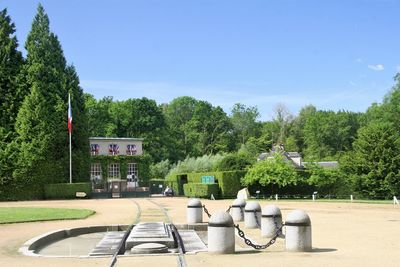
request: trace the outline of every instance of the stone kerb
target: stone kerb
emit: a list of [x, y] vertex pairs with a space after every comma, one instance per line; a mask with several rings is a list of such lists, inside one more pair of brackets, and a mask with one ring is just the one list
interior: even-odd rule
[[288, 214], [285, 224], [286, 234], [285, 242], [286, 246], [286, 250], [291, 251], [297, 251], [301, 252], [306, 251], [312, 251], [312, 238], [311, 225], [311, 221], [308, 215], [304, 211], [300, 210], [295, 210]]
[[218, 211], [211, 216], [209, 220], [208, 227], [208, 251], [212, 253], [221, 254], [230, 254], [235, 253], [235, 238], [234, 223], [232, 218], [230, 214], [224, 211]]

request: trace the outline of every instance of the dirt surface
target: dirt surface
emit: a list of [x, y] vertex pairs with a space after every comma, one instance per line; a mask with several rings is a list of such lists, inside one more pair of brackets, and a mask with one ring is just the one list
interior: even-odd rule
[[[239, 252], [233, 255], [214, 255], [207, 253], [199, 253], [195, 255], [185, 255], [185, 260], [188, 267], [213, 266], [227, 266], [231, 267], [242, 266], [325, 266], [400, 266], [400, 207], [391, 205], [377, 204], [290, 202], [259, 201], [262, 207], [268, 204], [276, 204], [281, 208], [284, 220], [290, 210], [299, 209], [305, 210], [311, 218], [312, 226], [313, 251], [308, 253], [290, 253], [285, 251], [284, 240], [280, 239], [271, 248], [259, 252], [250, 250]], [[178, 223], [186, 223], [186, 206], [188, 199], [184, 198], [151, 198], [152, 203], [147, 199], [74, 200], [64, 201], [1, 202], [0, 207], [42, 207], [83, 208], [96, 210], [96, 214], [86, 219], [78, 220], [39, 222], [0, 225], [0, 266], [55, 266], [59, 267], [86, 266], [108, 266], [111, 258], [60, 258], [30, 257], [22, 255], [18, 252], [19, 247], [28, 240], [36, 236], [53, 230], [92, 225], [127, 224], [132, 223], [136, 218], [140, 206], [141, 221], [166, 221], [165, 215], [156, 205], [160, 205], [166, 209], [172, 221]], [[142, 256], [140, 257], [119, 257], [117, 266], [178, 266], [176, 256]], [[226, 210], [233, 200], [201, 200], [211, 213], [218, 210]], [[261, 232], [256, 229], [249, 230], [245, 229], [246, 235], [261, 243], [265, 243], [269, 240], [259, 238]], [[241, 247], [246, 248], [243, 243], [236, 243]]]

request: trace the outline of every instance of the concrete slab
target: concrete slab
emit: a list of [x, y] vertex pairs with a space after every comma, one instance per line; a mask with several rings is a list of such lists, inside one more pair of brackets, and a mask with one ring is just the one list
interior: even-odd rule
[[166, 245], [169, 249], [175, 247], [175, 242], [171, 231], [170, 226], [162, 222], [142, 222], [133, 227], [133, 228], [125, 243], [125, 249], [129, 250], [134, 246], [146, 243], [157, 243]]

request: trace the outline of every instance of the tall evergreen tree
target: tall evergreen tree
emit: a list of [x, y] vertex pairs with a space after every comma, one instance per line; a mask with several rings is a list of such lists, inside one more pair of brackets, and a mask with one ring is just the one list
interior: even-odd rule
[[22, 54], [17, 50], [18, 44], [15, 34], [15, 26], [11, 19], [7, 14], [7, 10], [5, 9], [0, 12], [0, 174], [1, 184], [10, 179], [12, 174], [14, 159], [11, 152], [8, 147], [8, 143], [15, 137], [15, 131], [14, 126], [18, 111], [23, 99], [24, 95], [18, 88], [18, 73], [19, 75], [23, 62]]
[[[79, 80], [73, 67], [67, 67], [61, 46], [56, 35], [50, 32], [49, 19], [42, 6], [39, 4], [25, 47], [27, 51], [27, 59], [24, 69], [26, 80], [26, 85], [30, 91], [23, 103], [17, 118], [16, 127], [18, 135], [16, 142], [19, 149], [18, 166], [14, 173], [16, 178], [26, 180], [28, 176], [31, 182], [39, 185], [47, 183], [68, 182], [68, 144], [67, 117], [67, 101], [69, 91], [72, 96], [73, 110], [76, 114], [74, 121], [74, 154], [74, 159], [82, 159], [86, 148], [88, 152], [87, 141], [87, 124], [85, 124], [85, 108], [82, 90], [79, 86]], [[88, 169], [87, 163], [82, 165], [75, 171]]]

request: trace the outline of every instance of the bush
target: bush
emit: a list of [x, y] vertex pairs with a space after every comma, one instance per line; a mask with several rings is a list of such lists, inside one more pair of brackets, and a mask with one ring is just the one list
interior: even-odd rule
[[189, 184], [184, 184], [183, 189], [184, 187], [184, 195], [188, 197], [209, 198], [211, 197], [211, 193], [216, 199], [218, 196], [219, 187], [218, 184], [212, 184], [192, 183], [187, 183]]
[[226, 155], [222, 160], [220, 160], [215, 168], [219, 171], [226, 171], [241, 170], [245, 170], [253, 164], [254, 160], [246, 154], [244, 153], [234, 153]]
[[241, 183], [242, 178], [246, 175], [246, 171], [228, 171], [224, 172], [220, 172], [220, 177], [218, 178], [218, 182], [221, 194], [221, 197], [226, 198], [236, 197], [237, 196], [237, 192], [242, 188]]
[[91, 183], [60, 183], [58, 184], [49, 184], [44, 186], [44, 193], [45, 199], [71, 199], [76, 198], [76, 192], [85, 192], [87, 195], [87, 197], [90, 197], [92, 192], [91, 187]]
[[160, 178], [165, 179], [171, 167], [171, 164], [168, 159], [166, 160], [164, 160], [155, 164], [151, 164], [149, 169], [150, 177], [153, 178]]
[[218, 154], [216, 155], [205, 155], [201, 157], [193, 158], [187, 158], [183, 161], [179, 161], [176, 166], [175, 166], [169, 171], [168, 176], [177, 174], [182, 173], [206, 172], [207, 172], [215, 170], [218, 163], [223, 157], [224, 156]]
[[188, 183], [201, 183], [202, 176], [215, 176], [215, 182], [218, 183], [221, 198], [225, 198], [236, 197], [237, 193], [241, 188], [241, 180], [245, 175], [247, 171], [227, 171], [223, 172], [215, 172], [193, 173], [187, 173]]

